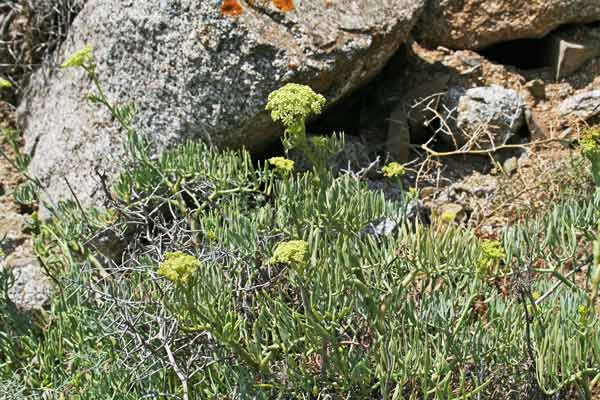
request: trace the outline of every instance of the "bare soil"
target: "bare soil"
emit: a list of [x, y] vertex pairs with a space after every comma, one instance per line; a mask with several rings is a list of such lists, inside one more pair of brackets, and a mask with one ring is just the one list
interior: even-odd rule
[[[506, 226], [544, 213], [563, 197], [581, 196], [594, 189], [587, 171], [588, 163], [581, 155], [577, 145], [580, 129], [586, 125], [583, 121], [561, 120], [554, 110], [566, 98], [576, 93], [600, 88], [600, 58], [592, 60], [573, 75], [556, 82], [551, 69], [520, 70], [514, 67], [494, 63], [472, 51], [454, 51], [442, 48], [433, 50], [424, 48], [413, 42], [411, 53], [415, 59], [412, 66], [414, 72], [426, 74], [436, 66], [449, 72], [459, 82], [467, 87], [497, 85], [515, 90], [522, 96], [526, 108], [533, 116], [525, 135], [518, 139], [519, 148], [501, 151], [482, 156], [460, 155], [433, 158], [428, 169], [429, 178], [421, 192], [424, 203], [434, 213], [440, 213], [448, 203], [454, 203], [463, 208], [464, 214], [458, 222], [475, 229], [483, 235], [498, 236]], [[507, 170], [507, 161], [512, 158], [511, 168]]]
[[[28, 216], [25, 209], [24, 210], [14, 202], [12, 194], [13, 190], [23, 181], [22, 175], [4, 158], [0, 156], [0, 245], [5, 255], [5, 264], [9, 267], [20, 266], [30, 263], [34, 258], [31, 240], [31, 236], [25, 232], [25, 226]], [[8, 103], [0, 101], [0, 131], [15, 128], [14, 111], [13, 107]], [[11, 149], [4, 139], [4, 134], [0, 138], [0, 146], [3, 152], [9, 157], [15, 157]]]

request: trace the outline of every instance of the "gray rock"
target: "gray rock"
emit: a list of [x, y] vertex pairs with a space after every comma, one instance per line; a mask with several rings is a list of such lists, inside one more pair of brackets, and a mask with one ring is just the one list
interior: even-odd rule
[[585, 121], [595, 116], [600, 114], [600, 90], [592, 90], [579, 93], [569, 97], [559, 104], [556, 110], [558, 114], [561, 118], [577, 118]]
[[14, 284], [9, 288], [8, 293], [9, 298], [16, 306], [19, 310], [37, 310], [42, 308], [48, 304], [51, 296], [53, 287], [48, 277], [44, 275], [40, 267], [35, 260], [30, 260], [30, 262], [12, 267], [11, 271], [14, 277]]
[[424, 205], [423, 202], [417, 199], [413, 199], [406, 204], [405, 215], [404, 221], [398, 221], [388, 217], [383, 217], [369, 223], [361, 229], [361, 233], [374, 236], [378, 239], [394, 234], [405, 224], [422, 224], [427, 225], [430, 223], [429, 212]]
[[515, 172], [516, 172], [519, 166], [518, 162], [517, 157], [510, 157], [503, 162], [502, 166], [505, 173], [511, 175]]
[[576, 43], [565, 40], [559, 40], [557, 45], [558, 47], [558, 56], [555, 67], [556, 80], [571, 75], [593, 58], [600, 56], [600, 45], [597, 43], [590, 44], [580, 43]]
[[451, 88], [444, 100], [446, 122], [453, 135], [442, 135], [442, 139], [459, 147], [469, 143], [469, 147], [479, 148], [493, 144], [497, 146], [505, 143], [524, 125], [524, 107], [522, 98], [515, 90], [503, 88], [499, 86], [493, 85], [484, 87], [478, 87], [466, 90], [459, 88]]
[[371, 222], [361, 229], [363, 233], [374, 236], [378, 238], [384, 237], [392, 234], [397, 230], [399, 225], [397, 221], [387, 217], [384, 217], [377, 220]]
[[[457, 212], [457, 216], [456, 221], [471, 226], [477, 225], [493, 206], [493, 199], [498, 187], [498, 181], [496, 177], [489, 175], [482, 175], [478, 173], [474, 173], [461, 181], [453, 184], [437, 193], [434, 199], [430, 200], [427, 204], [435, 215], [441, 216], [444, 211], [453, 211]], [[458, 210], [460, 206], [463, 210]], [[449, 210], [447, 207], [454, 208]]]
[[[9, 289], [8, 294], [10, 299], [19, 310], [33, 310], [41, 308], [49, 299], [51, 286], [37, 262], [30, 236], [24, 232], [30, 217], [20, 213], [11, 200], [0, 195], [0, 281], [2, 281], [4, 276], [12, 276], [15, 282]], [[8, 187], [14, 187], [15, 182], [12, 176], [0, 165], [0, 178], [6, 181]], [[2, 284], [0, 283], [0, 291]]]
[[[149, 136], [160, 150], [187, 137], [201, 137], [217, 145], [240, 147], [261, 151], [281, 134], [283, 128], [272, 123], [264, 108], [268, 94], [288, 82], [307, 84], [325, 95], [333, 103], [373, 77], [386, 63], [410, 32], [426, 0], [385, 0], [374, 5], [371, 1], [333, 2], [326, 8], [320, 0], [295, 1], [296, 10], [285, 13], [280, 11], [270, 2], [243, 2], [243, 13], [237, 17], [221, 16], [219, 2], [202, 0], [163, 1], [159, 7], [155, 1], [89, 0], [73, 24], [67, 40], [60, 48], [56, 58], [62, 60], [88, 43], [94, 48], [98, 66], [97, 71], [111, 101], [120, 103], [135, 102], [138, 111], [133, 125]], [[101, 198], [100, 183], [92, 171], [98, 166], [113, 177], [120, 165], [122, 134], [105, 111], [86, 103], [84, 97], [94, 89], [81, 70], [68, 70], [49, 74], [37, 73], [19, 110], [19, 118], [25, 129], [28, 150], [35, 150], [29, 170], [48, 184], [50, 194], [59, 197], [69, 193], [63, 178], [67, 178], [82, 200]]]
[[540, 38], [559, 27], [567, 24], [592, 22], [600, 20], [600, 2], [596, 0], [552, 0], [530, 1], [498, 0], [433, 0], [427, 2], [427, 7], [416, 28], [416, 36], [431, 46], [444, 46], [455, 49], [480, 49], [496, 43], [525, 38]]
[[547, 37], [546, 41], [549, 42], [553, 60], [551, 64], [554, 68], [555, 76], [557, 82], [560, 78], [568, 76], [576, 72], [589, 61], [600, 56], [600, 27], [596, 27], [592, 25], [578, 25], [555, 32]]

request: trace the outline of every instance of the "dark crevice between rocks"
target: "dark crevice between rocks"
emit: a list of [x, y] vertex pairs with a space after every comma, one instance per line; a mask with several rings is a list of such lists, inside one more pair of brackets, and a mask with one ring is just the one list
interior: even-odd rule
[[363, 105], [363, 98], [368, 90], [368, 84], [365, 88], [361, 89], [330, 107], [320, 116], [309, 123], [307, 127], [307, 131], [312, 134], [319, 135], [329, 135], [335, 132], [344, 132], [345, 135], [356, 136], [360, 136], [360, 116]]
[[522, 39], [505, 42], [497, 44], [480, 51], [479, 54], [493, 62], [514, 67], [523, 70], [531, 70], [552, 67], [553, 63], [552, 48], [553, 40], [548, 39], [548, 36], [540, 39]]
[[544, 69], [548, 69], [552, 71], [554, 79], [558, 80], [572, 74], [592, 59], [600, 56], [600, 22], [586, 25], [564, 25], [540, 38], [530, 38], [507, 41], [493, 45], [479, 51], [481, 55], [493, 62], [513, 67], [522, 71], [534, 71]]

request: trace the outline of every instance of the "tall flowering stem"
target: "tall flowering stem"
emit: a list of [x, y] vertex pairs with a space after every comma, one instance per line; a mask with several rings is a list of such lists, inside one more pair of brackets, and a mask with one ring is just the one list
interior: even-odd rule
[[96, 64], [93, 49], [90, 45], [86, 45], [85, 47], [75, 52], [60, 65], [60, 69], [81, 68], [85, 71], [97, 90], [97, 94], [88, 95], [88, 100], [102, 104], [109, 110], [112, 115], [127, 132], [128, 136], [132, 136], [134, 131], [130, 124], [133, 114], [132, 110], [125, 108], [114, 107], [108, 100], [100, 84], [96, 71]]
[[313, 91], [309, 86], [291, 83], [269, 94], [266, 110], [270, 112], [272, 120], [282, 122], [285, 127], [284, 137], [283, 142], [286, 152], [293, 148], [298, 148], [305, 154], [319, 175], [324, 175], [325, 169], [324, 163], [311, 147], [308, 141], [306, 133], [306, 121], [309, 117], [321, 114], [323, 108], [327, 100], [321, 95]]

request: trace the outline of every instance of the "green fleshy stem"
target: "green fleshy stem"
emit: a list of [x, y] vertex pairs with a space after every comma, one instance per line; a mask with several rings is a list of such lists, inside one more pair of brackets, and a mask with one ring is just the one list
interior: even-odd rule
[[591, 163], [592, 174], [595, 186], [596, 186], [596, 190], [600, 190], [600, 155], [594, 155], [590, 157], [587, 157], [590, 159]]

